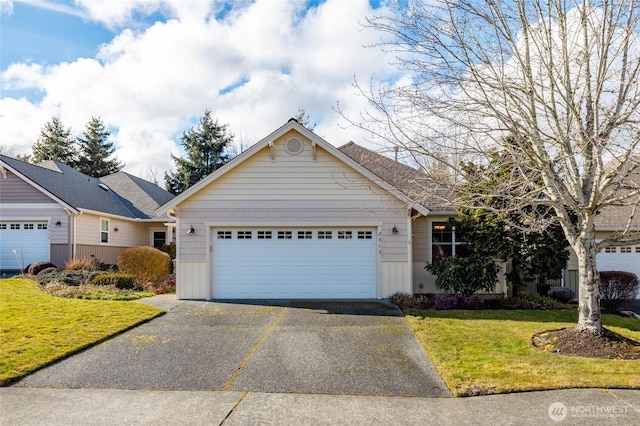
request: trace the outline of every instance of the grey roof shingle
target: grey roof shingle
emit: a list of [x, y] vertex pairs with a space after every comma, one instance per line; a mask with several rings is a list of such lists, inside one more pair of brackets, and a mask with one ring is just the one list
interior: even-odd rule
[[432, 211], [454, 211], [457, 205], [457, 200], [453, 191], [440, 184], [425, 173], [356, 144], [352, 141], [338, 148], [341, 152], [393, 187], [400, 191], [412, 200]]
[[18, 172], [30, 181], [58, 198], [73, 208], [93, 211], [135, 219], [150, 219], [155, 218], [154, 210], [165, 202], [171, 199], [174, 195], [151, 183], [123, 172], [108, 176], [101, 179], [90, 177], [58, 161], [47, 161], [36, 164], [29, 164], [0, 154], [0, 161]]

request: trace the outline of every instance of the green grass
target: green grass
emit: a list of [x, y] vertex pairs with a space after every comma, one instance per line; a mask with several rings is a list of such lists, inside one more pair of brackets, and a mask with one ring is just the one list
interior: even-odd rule
[[[577, 319], [576, 309], [555, 311], [526, 311], [522, 310], [472, 311], [405, 310], [406, 318], [452, 392], [456, 396], [463, 396], [567, 388], [640, 388], [640, 360], [609, 360], [567, 356], [543, 351], [534, 347], [531, 340], [534, 334], [542, 331], [575, 326]], [[603, 314], [603, 323], [608, 329], [640, 342], [640, 320]]]
[[67, 356], [138, 324], [160, 315], [163, 311], [157, 308], [140, 303], [132, 302], [67, 299], [48, 295], [40, 290], [36, 282], [24, 279], [2, 279], [0, 283], [0, 386], [4, 386], [54, 361]]

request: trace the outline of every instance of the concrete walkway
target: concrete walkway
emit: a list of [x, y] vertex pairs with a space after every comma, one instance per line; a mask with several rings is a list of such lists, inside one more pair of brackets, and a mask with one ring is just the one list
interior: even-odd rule
[[3, 426], [26, 425], [62, 425], [66, 426], [115, 425], [318, 425], [514, 425], [625, 425], [640, 424], [640, 391], [587, 389], [550, 391], [463, 398], [433, 398], [261, 393], [228, 391], [147, 391], [137, 390], [13, 388], [0, 388], [0, 422]]

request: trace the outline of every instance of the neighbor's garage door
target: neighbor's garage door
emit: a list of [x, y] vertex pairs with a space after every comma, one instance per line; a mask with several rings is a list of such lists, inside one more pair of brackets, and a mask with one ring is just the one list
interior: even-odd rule
[[237, 229], [213, 230], [213, 294], [216, 299], [294, 298], [298, 299], [339, 298], [376, 298], [377, 245], [375, 228], [359, 229], [278, 229]]
[[[631, 272], [635, 274], [640, 278], [640, 245], [638, 246], [612, 247], [608, 247], [597, 255], [597, 267], [599, 271], [612, 270]], [[640, 298], [640, 294], [638, 294], [636, 298]]]
[[31, 263], [43, 260], [49, 260], [49, 236], [47, 222], [34, 222], [4, 221], [0, 223], [0, 270], [21, 270]]

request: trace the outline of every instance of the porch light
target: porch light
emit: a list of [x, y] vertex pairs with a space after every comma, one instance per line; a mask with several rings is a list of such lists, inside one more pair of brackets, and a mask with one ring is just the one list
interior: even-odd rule
[[392, 229], [392, 234], [398, 234], [399, 231], [398, 230], [396, 225], [394, 225]]
[[58, 220], [57, 222], [56, 220], [55, 226], [59, 227], [62, 224], [60, 220]]
[[116, 226], [114, 229], [114, 232], [118, 232], [119, 230], [118, 226], [117, 228]]
[[187, 230], [187, 235], [193, 235], [195, 234], [195, 230], [193, 226], [191, 224], [190, 227], [188, 231]]

